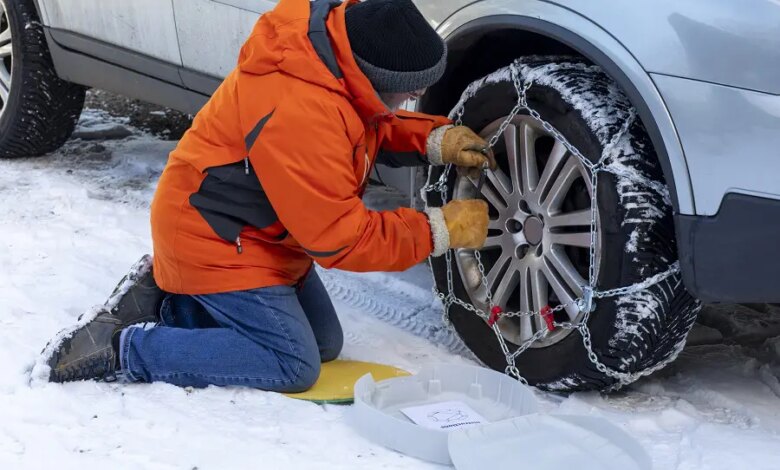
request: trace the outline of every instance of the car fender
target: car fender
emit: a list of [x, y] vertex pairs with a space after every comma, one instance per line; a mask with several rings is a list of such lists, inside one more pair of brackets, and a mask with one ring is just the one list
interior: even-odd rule
[[629, 50], [606, 31], [584, 16], [565, 8], [541, 0], [527, 0], [520, 2], [509, 0], [484, 0], [467, 5], [442, 22], [438, 30], [448, 43], [456, 40], [460, 35], [472, 32], [474, 28], [512, 28], [530, 31], [556, 40], [577, 51], [606, 70], [620, 85], [636, 108], [648, 131], [658, 154], [672, 196], [675, 212], [681, 214], [696, 214], [688, 167], [674, 123], [661, 95], [651, 78]]

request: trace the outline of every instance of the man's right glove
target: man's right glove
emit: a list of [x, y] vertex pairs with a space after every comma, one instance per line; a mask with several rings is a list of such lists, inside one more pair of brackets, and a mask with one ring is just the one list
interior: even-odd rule
[[430, 208], [426, 209], [430, 222], [434, 244], [433, 256], [440, 256], [451, 248], [479, 249], [483, 247], [487, 236], [489, 219], [487, 202], [480, 200], [455, 200], [440, 208]]
[[494, 171], [497, 167], [496, 160], [486, 141], [469, 128], [464, 126], [444, 126], [434, 130], [428, 138], [428, 157], [431, 164], [453, 164], [458, 167], [475, 168], [481, 168], [486, 164]]

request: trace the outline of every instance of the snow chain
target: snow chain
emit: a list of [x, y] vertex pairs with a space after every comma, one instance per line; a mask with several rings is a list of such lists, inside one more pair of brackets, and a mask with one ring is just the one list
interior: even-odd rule
[[[597, 290], [596, 267], [597, 224], [598, 210], [597, 201], [599, 173], [605, 172], [629, 179], [667, 197], [665, 187], [659, 183], [608, 165], [616, 146], [629, 130], [636, 119], [635, 111], [631, 111], [622, 128], [605, 147], [599, 161], [594, 163], [589, 160], [535, 110], [529, 107], [526, 94], [534, 82], [528, 80], [522, 83], [518, 66], [514, 63], [509, 67], [513, 83], [518, 95], [518, 101], [508, 116], [488, 143], [490, 148], [494, 147], [512, 121], [524, 109], [534, 118], [558, 141], [583, 164], [590, 176], [592, 185], [591, 208], [591, 231], [588, 285], [583, 286], [583, 296], [571, 302], [553, 307], [546, 307], [540, 311], [525, 311], [503, 312], [500, 306], [494, 304], [479, 251], [474, 251], [483, 285], [487, 293], [487, 302], [490, 311], [486, 312], [456, 297], [454, 291], [452, 249], [445, 253], [447, 293], [440, 292], [434, 284], [434, 295], [443, 302], [444, 310], [444, 321], [449, 324], [449, 312], [452, 305], [457, 305], [485, 320], [494, 332], [507, 362], [505, 373], [524, 383], [528, 383], [521, 375], [516, 365], [516, 359], [535, 342], [547, 336], [552, 329], [559, 328], [579, 331], [589, 359], [599, 371], [617, 381], [609, 390], [616, 390], [641, 378], [654, 373], [672, 362], [680, 351], [674, 351], [661, 362], [647, 369], [631, 373], [614, 370], [603, 363], [593, 349], [590, 330], [587, 325], [597, 299], [633, 294], [644, 290], [680, 272], [678, 261], [671, 265], [667, 270], [631, 286], [602, 291]], [[498, 316], [509, 318], [539, 316], [549, 327], [540, 329], [529, 339], [512, 351], [501, 333]], [[443, 206], [447, 201], [447, 182], [453, 165], [447, 165], [437, 181], [432, 183], [430, 179], [422, 189], [422, 197], [427, 207], [428, 203], [427, 193], [439, 192]], [[583, 315], [578, 323], [554, 321], [553, 314], [575, 304]], [[462, 125], [465, 102], [454, 111], [455, 125]]]

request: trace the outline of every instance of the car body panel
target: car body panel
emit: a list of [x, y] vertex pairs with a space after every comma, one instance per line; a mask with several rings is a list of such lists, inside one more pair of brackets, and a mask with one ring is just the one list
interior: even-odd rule
[[[276, 6], [277, 0], [173, 0], [182, 59], [184, 66], [193, 70], [218, 77], [224, 77], [235, 66], [238, 51], [260, 15]], [[431, 2], [418, 0], [417, 5], [429, 21], [435, 26], [459, 7], [474, 0], [457, 0], [435, 5]], [[204, 36], [209, 37], [208, 41], [203, 40]]]
[[257, 13], [263, 13], [273, 8], [279, 2], [276, 0], [212, 0], [216, 3], [219, 3], [235, 7], [241, 9]]
[[652, 75], [653, 79], [662, 94], [677, 128], [686, 156], [696, 202], [697, 215], [716, 215], [724, 197], [728, 193], [746, 194], [765, 198], [780, 199], [780, 178], [778, 174], [780, 159], [780, 96], [703, 82], [661, 75]]
[[39, 0], [39, 6], [46, 26], [80, 34], [177, 65], [181, 65], [181, 59], [172, 4], [169, 0]]
[[413, 0], [414, 3], [434, 28], [438, 28], [445, 19], [450, 16], [456, 11], [470, 4], [475, 2], [475, 0]]
[[[188, 69], [216, 77], [223, 78], [236, 66], [238, 55], [241, 47], [251, 32], [258, 17], [259, 13], [228, 4], [224, 1], [200, 0], [173, 0], [183, 66]], [[275, 3], [267, 1], [254, 2], [255, 7], [271, 9]]]
[[[528, 18], [539, 24], [545, 23], [557, 26], [571, 33], [581, 42], [579, 46], [593, 47], [609, 58], [627, 78], [635, 88], [648, 108], [664, 142], [676, 190], [678, 212], [685, 214], [695, 214], [695, 206], [686, 162], [674, 125], [662, 98], [650, 77], [631, 53], [627, 50], [612, 36], [590, 20], [568, 9], [545, 1], [529, 0], [518, 2], [511, 0], [485, 0], [470, 5], [460, 10], [443, 22], [438, 32], [448, 40], [460, 29], [475, 21], [488, 21], [492, 18], [515, 17]], [[567, 44], [577, 50], [578, 44]]]
[[780, 273], [780, 201], [731, 192], [723, 199], [717, 215], [708, 217], [675, 215], [675, 226], [680, 265], [684, 283], [690, 293], [704, 302], [755, 303], [780, 303], [780, 291], [778, 284]]
[[621, 0], [547, 0], [582, 14], [609, 32], [631, 52], [648, 72], [660, 73], [772, 93], [780, 95], [780, 3], [776, 0], [684, 0], [635, 0], [628, 2]]

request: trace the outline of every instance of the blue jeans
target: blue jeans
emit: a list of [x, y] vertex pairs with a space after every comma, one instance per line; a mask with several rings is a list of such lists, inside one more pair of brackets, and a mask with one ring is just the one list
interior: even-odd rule
[[195, 296], [171, 295], [166, 298], [161, 309], [161, 325], [151, 328], [131, 327], [123, 331], [120, 344], [120, 360], [124, 376], [129, 380], [149, 382], [160, 381], [182, 386], [204, 387], [209, 385], [226, 386], [245, 386], [280, 392], [299, 392], [309, 389], [318, 379], [321, 363], [335, 359], [340, 353], [343, 343], [343, 332], [332, 303], [317, 273], [313, 269], [300, 287], [277, 286], [244, 291]]

